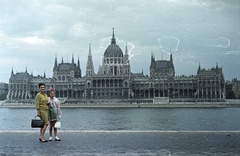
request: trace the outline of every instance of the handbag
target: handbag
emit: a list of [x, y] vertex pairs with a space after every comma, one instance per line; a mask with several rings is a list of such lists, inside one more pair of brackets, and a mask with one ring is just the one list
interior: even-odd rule
[[31, 120], [31, 127], [34, 128], [43, 128], [44, 126], [44, 121], [40, 119], [35, 118], [37, 117], [36, 115], [34, 119]]
[[61, 127], [61, 122], [59, 121], [57, 121], [54, 126], [55, 128], [60, 129]]

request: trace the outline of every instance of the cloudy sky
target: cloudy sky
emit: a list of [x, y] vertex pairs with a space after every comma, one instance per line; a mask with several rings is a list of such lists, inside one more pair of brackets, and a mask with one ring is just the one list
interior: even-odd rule
[[202, 68], [208, 69], [217, 66], [223, 67], [224, 75], [227, 80], [234, 78], [240, 79], [240, 0], [128, 0], [65, 0], [0, 0], [0, 82], [4, 82], [8, 83], [12, 68], [14, 72], [24, 72], [27, 67], [28, 72], [34, 75], [43, 75], [45, 71], [47, 77], [52, 77], [52, 72], [55, 56], [57, 56], [58, 61], [71, 62], [73, 54], [76, 63], [79, 56], [83, 76], [85, 73], [89, 44], [91, 44], [95, 72], [97, 72], [102, 62], [102, 57], [106, 48], [110, 43], [113, 27], [117, 39], [117, 43], [122, 49], [124, 53], [126, 42], [129, 50], [131, 68], [132, 72], [138, 73], [143, 71], [145, 75], [149, 75], [149, 70], [151, 54], [153, 52], [157, 60], [169, 60], [169, 54], [172, 53], [174, 62], [176, 75], [196, 75], [197, 69], [200, 63]]

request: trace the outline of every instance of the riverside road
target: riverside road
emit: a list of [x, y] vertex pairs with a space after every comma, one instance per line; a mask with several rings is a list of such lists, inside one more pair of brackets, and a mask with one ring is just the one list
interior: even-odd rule
[[[229, 156], [233, 155], [234, 156], [240, 155], [240, 131], [120, 131], [59, 131], [59, 136], [63, 141], [54, 141], [43, 143], [38, 140], [39, 134], [37, 130], [35, 131], [0, 131], [0, 155], [67, 155], [88, 155], [86, 156], [95, 155], [121, 155], [125, 156], [132, 155], [136, 156], [141, 155], [147, 156], [158, 155], [180, 156], [193, 155], [215, 155], [219, 156], [224, 155]], [[48, 138], [49, 135], [47, 131], [45, 138]]]

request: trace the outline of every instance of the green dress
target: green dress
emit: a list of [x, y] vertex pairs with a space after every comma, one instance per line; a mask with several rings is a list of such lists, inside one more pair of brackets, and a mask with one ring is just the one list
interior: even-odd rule
[[49, 108], [49, 121], [55, 121], [59, 120], [59, 117], [61, 113], [59, 100], [58, 99], [54, 97], [53, 99], [49, 98], [50, 103]]
[[47, 102], [48, 104], [48, 98], [46, 93], [43, 93], [39, 92], [36, 96], [35, 100], [36, 108], [37, 109], [39, 109], [40, 113], [40, 117], [43, 121], [44, 119], [44, 124], [47, 125], [48, 125], [48, 107]]

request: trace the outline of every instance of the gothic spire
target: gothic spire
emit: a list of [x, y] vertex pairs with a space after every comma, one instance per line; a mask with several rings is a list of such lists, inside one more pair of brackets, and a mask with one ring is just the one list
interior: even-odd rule
[[74, 55], [72, 53], [72, 64], [74, 64]]
[[199, 65], [197, 73], [198, 75], [201, 69], [200, 63], [199, 61]]
[[57, 55], [55, 55], [55, 62], [54, 67], [57, 67]]
[[80, 73], [79, 77], [81, 77], [81, 69], [80, 65], [79, 56], [78, 57], [78, 61], [77, 66], [79, 70], [79, 75]]
[[114, 32], [114, 27], [113, 29], [113, 33], [112, 37], [111, 44], [116, 44], [116, 42]]
[[173, 61], [172, 52], [170, 55], [170, 62], [173, 67]]
[[92, 58], [91, 51], [91, 44], [89, 44], [89, 53], [87, 62], [86, 71], [86, 76], [89, 77], [94, 75], [94, 70]]
[[126, 42], [125, 55], [128, 55], [128, 51], [127, 42]]
[[154, 55], [153, 54], [153, 50], [151, 53], [151, 64], [152, 66], [155, 61]]
[[11, 76], [13, 76], [14, 75], [13, 68], [12, 66]]
[[91, 43], [89, 43], [89, 56], [91, 56]]
[[78, 64], [77, 64], [79, 69], [80, 69], [80, 65], [79, 56], [78, 57]]
[[125, 63], [129, 63], [129, 59], [128, 50], [127, 43], [126, 41], [125, 54]]

